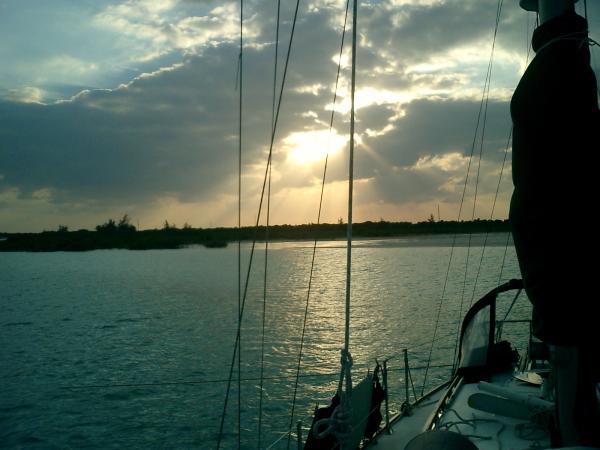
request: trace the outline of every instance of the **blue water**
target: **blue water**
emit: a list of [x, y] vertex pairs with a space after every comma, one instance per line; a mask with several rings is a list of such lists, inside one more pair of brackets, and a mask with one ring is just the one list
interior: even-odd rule
[[[136, 251], [109, 250], [78, 253], [0, 253], [1, 316], [0, 321], [0, 447], [8, 448], [214, 448], [218, 432], [235, 337], [238, 307], [237, 280], [237, 245], [222, 249], [190, 248], [178, 250]], [[386, 359], [408, 347], [416, 385], [420, 388], [428, 353], [451, 250], [452, 236], [357, 241], [353, 253], [351, 349], [355, 360], [355, 377], [373, 367], [375, 358]], [[265, 448], [287, 430], [306, 299], [312, 249], [309, 242], [271, 244], [268, 261], [262, 426], [261, 447]], [[326, 403], [335, 390], [340, 348], [343, 344], [343, 307], [345, 292], [345, 250], [341, 242], [324, 242], [318, 250], [310, 300], [295, 422], [300, 419], [308, 426], [315, 403]], [[459, 311], [499, 282], [519, 276], [513, 246], [505, 252], [506, 234], [491, 235], [482, 259], [482, 237], [478, 237], [469, 250], [464, 237], [454, 249], [442, 310], [433, 364], [451, 363]], [[257, 448], [258, 433], [264, 259], [263, 249], [256, 251], [248, 289], [242, 330], [241, 439], [243, 448]], [[223, 448], [237, 448], [237, 382], [233, 381], [225, 427]], [[396, 410], [403, 399], [404, 381], [402, 358], [391, 358], [390, 388]], [[525, 318], [530, 312], [525, 297], [514, 308], [511, 318]], [[433, 369], [428, 381], [433, 385], [448, 376], [448, 368]], [[246, 271], [251, 247], [243, 245], [242, 266]], [[467, 254], [470, 260], [466, 278], [464, 274]], [[274, 448], [285, 448], [285, 440]]]

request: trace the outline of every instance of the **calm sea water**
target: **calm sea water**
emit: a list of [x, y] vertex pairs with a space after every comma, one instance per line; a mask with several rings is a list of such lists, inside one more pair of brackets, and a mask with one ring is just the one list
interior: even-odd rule
[[[215, 448], [236, 331], [238, 305], [237, 282], [237, 245], [222, 249], [193, 248], [155, 251], [97, 251], [81, 253], [0, 253], [1, 316], [0, 321], [0, 447], [13, 448]], [[356, 241], [353, 254], [351, 349], [355, 360], [355, 378], [374, 366], [375, 358], [390, 358], [390, 387], [395, 409], [403, 399], [404, 380], [401, 350], [408, 347], [416, 388], [420, 390], [434, 326], [451, 252], [452, 236]], [[261, 448], [265, 448], [287, 430], [306, 301], [312, 248], [311, 243], [271, 243], [268, 262]], [[323, 242], [318, 249], [310, 299], [295, 422], [302, 419], [307, 426], [315, 403], [325, 404], [335, 391], [340, 349], [343, 344], [343, 308], [345, 292], [345, 249], [342, 242]], [[483, 237], [474, 238], [470, 249], [462, 237], [454, 249], [443, 305], [433, 364], [440, 365], [452, 362], [459, 310], [497, 284], [519, 275], [513, 245], [505, 251], [506, 235], [497, 234], [490, 237], [483, 253]], [[264, 248], [256, 252], [250, 279], [242, 328], [241, 439], [243, 448], [257, 448], [259, 406], [264, 265]], [[234, 380], [225, 425], [224, 448], [236, 448], [238, 389]], [[516, 305], [510, 318], [526, 318], [530, 310], [524, 296]], [[431, 386], [448, 376], [449, 368], [435, 368], [428, 379]], [[249, 245], [242, 246], [242, 270], [248, 268]], [[511, 302], [508, 296], [499, 311]]]

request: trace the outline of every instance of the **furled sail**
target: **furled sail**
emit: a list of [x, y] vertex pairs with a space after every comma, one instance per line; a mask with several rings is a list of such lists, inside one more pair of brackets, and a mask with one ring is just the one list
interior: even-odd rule
[[[542, 21], [532, 36], [532, 46], [536, 55], [524, 74], [512, 98], [511, 111], [513, 122], [513, 174], [514, 190], [510, 210], [514, 241], [525, 289], [533, 305], [532, 325], [534, 334], [545, 342], [556, 346], [554, 365], [557, 401], [557, 420], [562, 445], [600, 445], [600, 437], [596, 425], [600, 419], [595, 390], [600, 378], [597, 329], [599, 307], [594, 260], [597, 250], [594, 221], [585, 218], [595, 204], [600, 122], [596, 76], [591, 68], [587, 20], [575, 13], [572, 2], [567, 12]], [[568, 2], [545, 2], [556, 8], [568, 6]]]
[[591, 294], [596, 290], [589, 257], [590, 248], [588, 239], [593, 240], [592, 221], [584, 220], [595, 203], [596, 160], [600, 146], [598, 136], [600, 128], [596, 78], [590, 66], [587, 21], [572, 11], [542, 23], [533, 33], [532, 44], [536, 55], [524, 74], [512, 98], [511, 111], [514, 126], [513, 139], [513, 174], [514, 190], [510, 211], [515, 245], [526, 291], [534, 306], [533, 319], [534, 334], [544, 341], [559, 345], [580, 345], [595, 334], [594, 325], [597, 320], [597, 296]]

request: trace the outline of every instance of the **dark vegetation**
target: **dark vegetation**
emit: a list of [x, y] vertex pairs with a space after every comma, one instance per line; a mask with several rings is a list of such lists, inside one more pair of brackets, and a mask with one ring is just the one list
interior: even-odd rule
[[[83, 251], [99, 249], [127, 249], [134, 250], [157, 249], [174, 249], [192, 245], [202, 245], [213, 248], [226, 246], [230, 242], [241, 241], [264, 240], [267, 231], [264, 227], [221, 228], [193, 228], [187, 224], [180, 229], [166, 221], [162, 229], [137, 231], [130, 221], [126, 214], [118, 223], [112, 219], [96, 227], [95, 231], [83, 230], [71, 231], [64, 225], [59, 226], [57, 231], [46, 231], [39, 233], [0, 233], [0, 251]], [[511, 230], [507, 220], [436, 221], [431, 218], [427, 221], [416, 223], [404, 222], [370, 221], [353, 224], [353, 237], [361, 238], [397, 237], [415, 235], [505, 232]], [[335, 224], [277, 225], [269, 226], [269, 240], [324, 240], [345, 238], [347, 226], [340, 221]]]

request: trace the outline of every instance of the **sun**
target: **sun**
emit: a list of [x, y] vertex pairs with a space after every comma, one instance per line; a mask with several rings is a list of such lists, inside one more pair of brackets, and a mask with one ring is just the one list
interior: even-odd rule
[[283, 140], [283, 144], [289, 158], [287, 159], [299, 165], [306, 165], [323, 161], [327, 154], [332, 155], [339, 152], [347, 143], [348, 138], [337, 134], [335, 130], [330, 131], [326, 129], [324, 130], [317, 130], [294, 132], [289, 135]]

